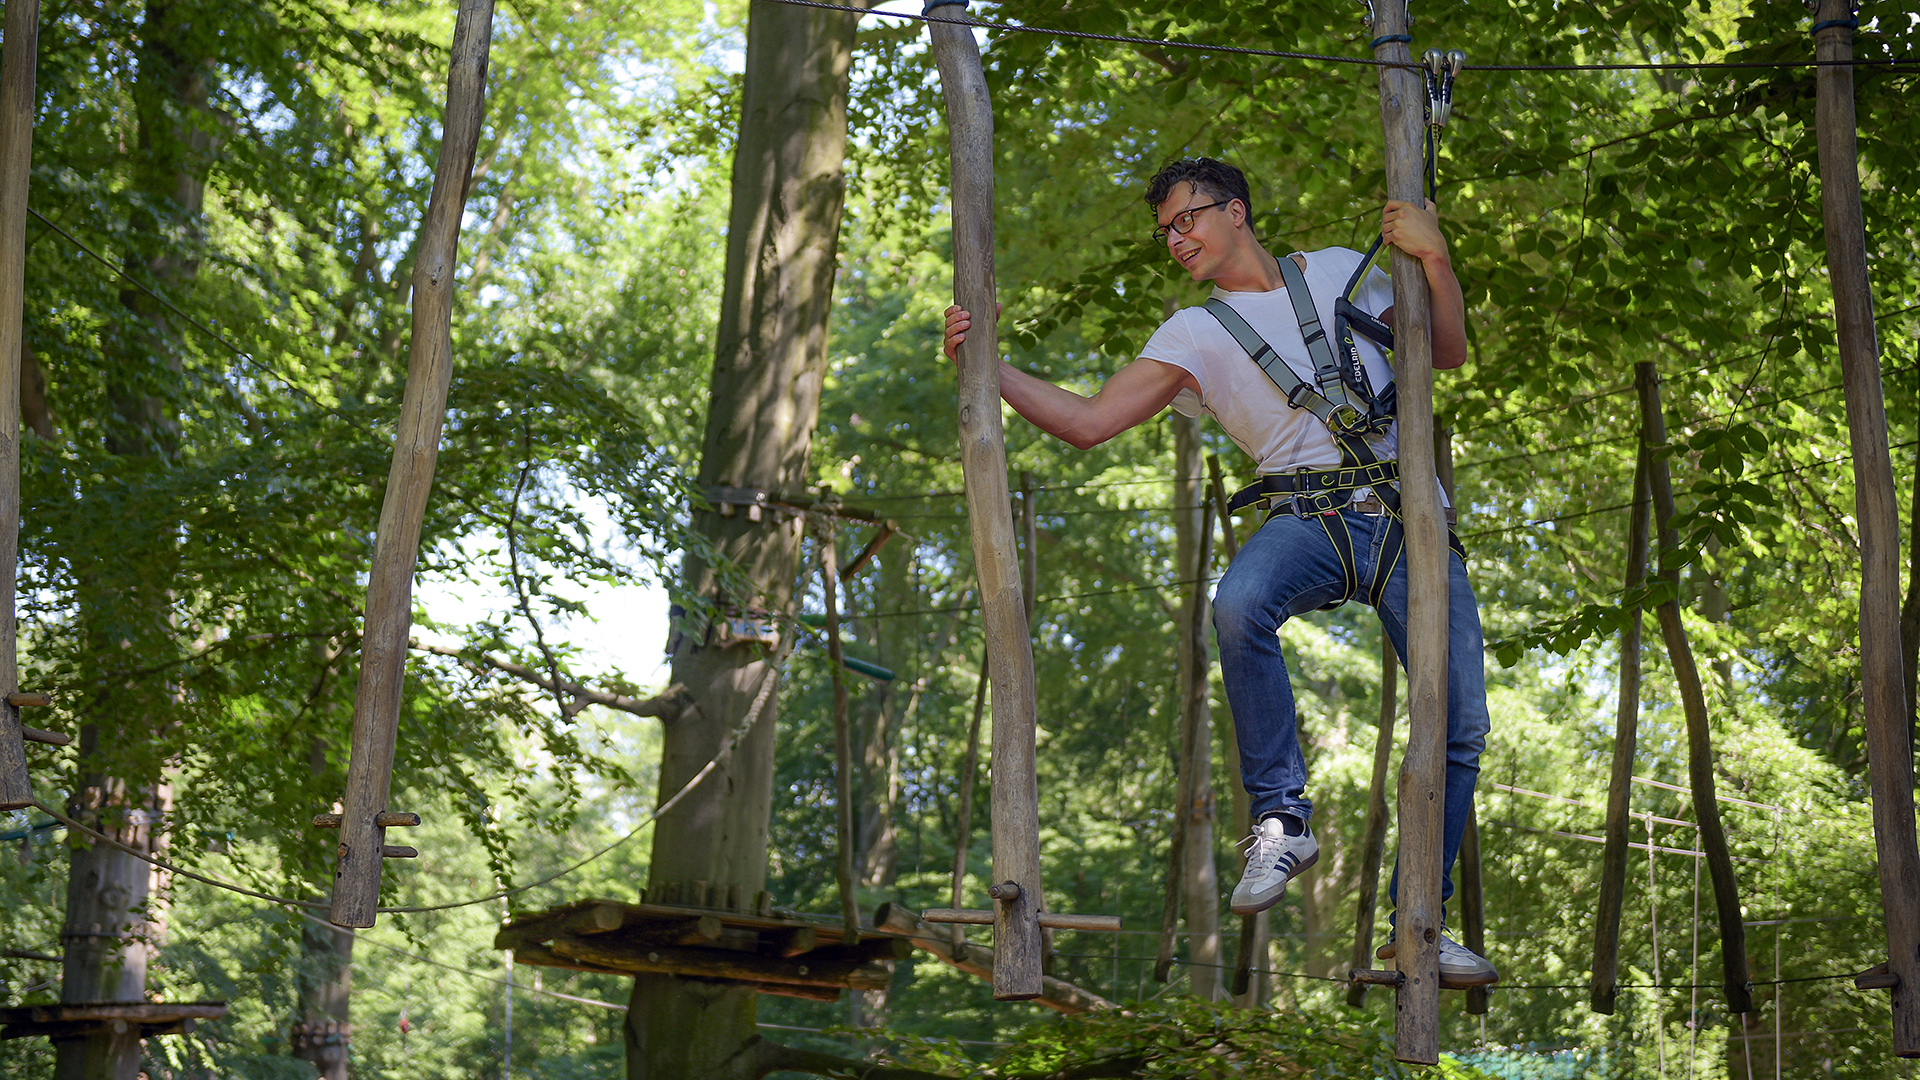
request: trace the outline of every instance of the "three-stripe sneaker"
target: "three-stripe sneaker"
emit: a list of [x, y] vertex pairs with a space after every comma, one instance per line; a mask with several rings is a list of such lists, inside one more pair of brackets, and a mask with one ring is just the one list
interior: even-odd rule
[[[1268, 909], [1280, 900], [1288, 881], [1316, 863], [1318, 856], [1318, 845], [1306, 824], [1298, 819], [1269, 816], [1257, 823], [1243, 844], [1247, 861], [1243, 876], [1231, 895], [1230, 910], [1236, 914], [1252, 914]], [[1289, 835], [1285, 827], [1290, 823], [1300, 828], [1298, 835]]]

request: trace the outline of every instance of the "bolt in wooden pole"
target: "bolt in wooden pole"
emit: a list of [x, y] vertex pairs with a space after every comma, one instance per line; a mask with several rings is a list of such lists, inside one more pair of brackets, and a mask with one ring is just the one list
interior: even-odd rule
[[[1042, 993], [1040, 912], [1044, 907], [1040, 884], [1037, 790], [1035, 766], [1036, 685], [1010, 503], [998, 376], [997, 312], [993, 262], [993, 115], [977, 46], [969, 28], [952, 23], [928, 23], [931, 41], [941, 77], [949, 122], [956, 304], [973, 314], [973, 327], [959, 350], [959, 422], [970, 525], [992, 681], [991, 807], [994, 881], [1018, 884], [1018, 896], [995, 903], [994, 997], [999, 1000], [1031, 999]], [[938, 7], [939, 15], [957, 19], [965, 11], [963, 3]]]
[[[1631, 780], [1637, 749], [1637, 725], [1641, 687], [1642, 607], [1636, 597], [1626, 611], [1627, 622], [1621, 638], [1616, 728], [1605, 822], [1605, 835], [1590, 988], [1590, 1006], [1594, 1012], [1613, 1014], [1617, 992], [1620, 925], [1623, 911], [1631, 814]], [[1647, 570], [1649, 517], [1651, 510], [1649, 471], [1651, 449], [1643, 439], [1637, 457], [1629, 523], [1624, 592], [1631, 598], [1644, 584]]]
[[1702, 684], [1681, 615], [1679, 567], [1669, 563], [1680, 542], [1671, 521], [1676, 514], [1666, 456], [1666, 440], [1657, 375], [1652, 361], [1635, 364], [1640, 397], [1643, 445], [1648, 447], [1648, 479], [1659, 554], [1657, 577], [1666, 583], [1668, 596], [1656, 609], [1681, 699], [1688, 733], [1689, 780], [1702, 847], [1713, 886], [1722, 941], [1724, 989], [1730, 1013], [1752, 1012], [1743, 918], [1736, 879], [1716, 798], [1710, 723]]
[[[1430, 1066], [1438, 1061], [1438, 950], [1442, 916], [1440, 900], [1448, 632], [1448, 547], [1433, 459], [1432, 363], [1429, 289], [1421, 262], [1394, 248], [1391, 261], [1394, 295], [1399, 457], [1409, 579], [1408, 656], [1409, 741], [1398, 784], [1400, 876], [1396, 919], [1397, 969], [1404, 977], [1396, 992], [1396, 1059]], [[1419, 203], [1423, 198], [1424, 79], [1406, 66], [1379, 67], [1380, 110], [1385, 138], [1385, 176], [1388, 198]], [[1376, 2], [1372, 31], [1377, 41], [1376, 58], [1398, 64], [1412, 63], [1405, 37], [1408, 23], [1405, 0]]]
[[348, 778], [330, 917], [337, 926], [373, 927], [378, 901], [385, 836], [374, 817], [387, 810], [410, 627], [413, 574], [443, 426], [453, 363], [450, 330], [459, 228], [482, 121], [493, 12], [493, 0], [460, 0], [451, 50], [446, 113], [434, 184], [421, 228], [413, 284], [410, 360], [394, 451], [370, 572]]
[[[1901, 657], [1898, 517], [1866, 255], [1858, 169], [1853, 69], [1843, 63], [1817, 69], [1816, 114], [1826, 245], [1851, 439], [1862, 565], [1860, 633], [1864, 720], [1890, 971], [1899, 981], [1892, 991], [1893, 1047], [1900, 1057], [1920, 1057], [1920, 855], [1916, 837], [1911, 703], [1905, 692]], [[1815, 56], [1822, 62], [1852, 60], [1851, 0], [1821, 0], [1815, 15]]]
[[[4, 51], [0, 53], [0, 698], [18, 691], [18, 663], [15, 606], [19, 520], [20, 371], [23, 337], [25, 233], [34, 114], [39, 0], [11, 0], [5, 8]], [[33, 797], [17, 705], [0, 702], [0, 811], [28, 806]]]

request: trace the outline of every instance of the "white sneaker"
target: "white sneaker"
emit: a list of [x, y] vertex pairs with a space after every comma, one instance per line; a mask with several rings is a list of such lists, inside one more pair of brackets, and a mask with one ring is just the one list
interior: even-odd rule
[[1280, 817], [1267, 817], [1257, 824], [1244, 842], [1247, 861], [1243, 876], [1231, 895], [1230, 910], [1236, 914], [1253, 914], [1268, 909], [1280, 900], [1289, 881], [1316, 863], [1318, 856], [1318, 843], [1303, 823], [1301, 835], [1287, 836]]
[[[1488, 961], [1456, 942], [1446, 934], [1442, 932], [1439, 953], [1439, 983], [1443, 989], [1461, 989], [1497, 983], [1501, 980], [1496, 968]], [[1395, 942], [1391, 939], [1376, 950], [1376, 959], [1393, 960], [1397, 952]]]

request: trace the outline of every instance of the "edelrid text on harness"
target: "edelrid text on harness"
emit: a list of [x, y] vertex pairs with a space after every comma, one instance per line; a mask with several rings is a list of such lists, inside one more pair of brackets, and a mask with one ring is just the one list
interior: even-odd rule
[[[1350, 530], [1341, 514], [1357, 489], [1370, 487], [1384, 510], [1382, 526], [1388, 530], [1365, 596], [1376, 609], [1405, 544], [1397, 461], [1380, 459], [1368, 439], [1385, 433], [1395, 421], [1396, 390], [1392, 382], [1375, 391], [1353, 336], [1356, 330], [1386, 350], [1393, 349], [1393, 330], [1350, 300], [1380, 247], [1377, 240], [1337, 297], [1331, 336], [1323, 325], [1301, 269], [1290, 257], [1276, 260], [1315, 370], [1311, 382], [1302, 379], [1238, 312], [1219, 298], [1210, 298], [1204, 305], [1276, 385], [1291, 407], [1310, 411], [1325, 424], [1342, 457], [1341, 468], [1268, 475], [1235, 494], [1228, 505], [1230, 513], [1262, 500], [1272, 505], [1268, 517], [1284, 511], [1318, 520], [1336, 551], [1347, 576], [1343, 598], [1325, 606], [1334, 609], [1361, 589]], [[1450, 529], [1450, 546], [1464, 558], [1464, 550]]]

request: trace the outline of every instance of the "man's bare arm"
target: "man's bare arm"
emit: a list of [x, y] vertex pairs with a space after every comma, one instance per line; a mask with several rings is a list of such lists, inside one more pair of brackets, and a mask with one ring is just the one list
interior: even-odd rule
[[[1003, 360], [1000, 364], [1001, 394], [1004, 400], [1033, 425], [1080, 449], [1091, 448], [1159, 414], [1182, 389], [1199, 389], [1190, 373], [1174, 365], [1142, 358], [1134, 361], [1106, 381], [1092, 397], [1087, 397], [1017, 369]], [[948, 308], [944, 352], [952, 359], [970, 324], [970, 314], [956, 306]]]

